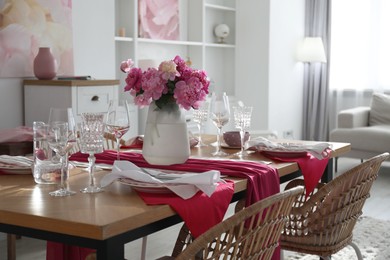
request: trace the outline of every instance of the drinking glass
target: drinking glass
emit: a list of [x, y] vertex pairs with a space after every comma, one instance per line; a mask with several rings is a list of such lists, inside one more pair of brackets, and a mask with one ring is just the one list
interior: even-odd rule
[[192, 117], [194, 122], [197, 124], [199, 132], [198, 143], [195, 147], [208, 146], [204, 143], [203, 142], [201, 136], [202, 136], [203, 128], [205, 122], [207, 122], [209, 115], [209, 113], [210, 103], [206, 101], [197, 109], [194, 109], [193, 112]]
[[49, 125], [55, 122], [67, 122], [68, 124], [68, 135], [67, 152], [68, 152], [74, 148], [76, 144], [77, 138], [77, 132], [75, 119], [74, 114], [72, 108], [59, 108], [51, 107], [50, 110], [48, 122]]
[[103, 189], [95, 184], [94, 172], [95, 168], [95, 153], [103, 153], [104, 133], [104, 113], [82, 113], [81, 117], [82, 119], [81, 127], [80, 132], [80, 152], [89, 154], [88, 160], [89, 164], [88, 170], [89, 172], [89, 185], [86, 187], [80, 190], [83, 193], [97, 193], [103, 191]]
[[128, 132], [130, 125], [129, 106], [127, 100], [110, 100], [109, 106], [105, 121], [105, 127], [107, 132], [112, 134], [116, 137], [117, 153], [117, 160], [120, 160], [120, 140], [124, 134]]
[[61, 169], [61, 174], [60, 189], [49, 193], [50, 195], [55, 196], [66, 196], [75, 194], [75, 192], [67, 189], [65, 186], [65, 178], [67, 181], [68, 177], [67, 151], [68, 139], [68, 123], [66, 122], [56, 121], [58, 122], [52, 122], [49, 126], [48, 132], [47, 141], [51, 149], [60, 157]]
[[230, 119], [230, 110], [229, 101], [228, 97], [225, 92], [223, 93], [213, 93], [211, 99], [210, 110], [211, 114], [210, 116], [212, 121], [217, 128], [218, 131], [217, 136], [217, 148], [216, 152], [212, 153], [213, 156], [224, 156], [228, 155], [228, 154], [222, 151], [221, 148], [221, 143], [222, 127], [228, 123]]
[[245, 144], [245, 133], [250, 126], [253, 107], [247, 106], [240, 106], [236, 107], [233, 107], [234, 119], [235, 127], [239, 129], [240, 133], [241, 141], [241, 147], [240, 152], [236, 153], [240, 158], [247, 156], [249, 154], [248, 152], [244, 150]]

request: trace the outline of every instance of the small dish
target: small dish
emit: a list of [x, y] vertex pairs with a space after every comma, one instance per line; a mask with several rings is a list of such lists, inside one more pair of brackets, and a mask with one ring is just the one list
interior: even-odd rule
[[[233, 148], [240, 148], [241, 146], [241, 139], [240, 132], [238, 131], [228, 131], [223, 133], [223, 137], [225, 144]], [[244, 139], [245, 142], [249, 140], [250, 135], [249, 132], [245, 132]]]

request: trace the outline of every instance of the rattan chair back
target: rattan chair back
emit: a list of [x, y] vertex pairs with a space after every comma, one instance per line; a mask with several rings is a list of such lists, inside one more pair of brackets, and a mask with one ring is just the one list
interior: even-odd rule
[[[241, 210], [213, 227], [185, 246], [180, 246], [183, 251], [178, 254], [174, 251], [173, 255], [177, 260], [200, 259], [271, 259], [275, 249], [278, 245], [279, 238], [282, 230], [285, 225], [293, 203], [296, 199], [303, 191], [303, 187], [298, 187], [287, 191], [276, 194], [255, 203], [248, 207]], [[178, 239], [179, 243], [188, 241], [188, 235]]]
[[[283, 231], [281, 238], [281, 243], [282, 249], [298, 252], [318, 255], [322, 257], [327, 257], [337, 252], [352, 242], [352, 233], [357, 220], [362, 213], [362, 209], [366, 200], [369, 196], [370, 189], [374, 181], [378, 176], [378, 172], [383, 161], [389, 157], [389, 153], [384, 153], [370, 159], [347, 171], [326, 184], [319, 184], [315, 190], [307, 197], [304, 195], [300, 196], [294, 204], [287, 224]], [[299, 186], [304, 186], [303, 180], [296, 179], [287, 184], [286, 190]]]

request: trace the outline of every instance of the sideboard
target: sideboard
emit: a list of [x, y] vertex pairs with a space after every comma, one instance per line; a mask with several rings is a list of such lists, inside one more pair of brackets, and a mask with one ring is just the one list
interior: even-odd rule
[[64, 108], [71, 107], [77, 119], [75, 120], [80, 120], [79, 116], [84, 112], [106, 112], [108, 108], [108, 104], [110, 99], [118, 98], [118, 90], [119, 80], [24, 80], [24, 124], [31, 127], [34, 121], [40, 121], [47, 122], [49, 115], [50, 108], [53, 107]]

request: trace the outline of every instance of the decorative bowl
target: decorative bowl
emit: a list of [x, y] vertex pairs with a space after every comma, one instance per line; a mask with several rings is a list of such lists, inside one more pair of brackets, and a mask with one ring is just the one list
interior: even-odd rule
[[[241, 147], [241, 141], [240, 132], [238, 131], [228, 131], [223, 133], [223, 137], [225, 142], [228, 146], [235, 147]], [[245, 132], [244, 139], [245, 142], [249, 140], [250, 135], [249, 132]]]

